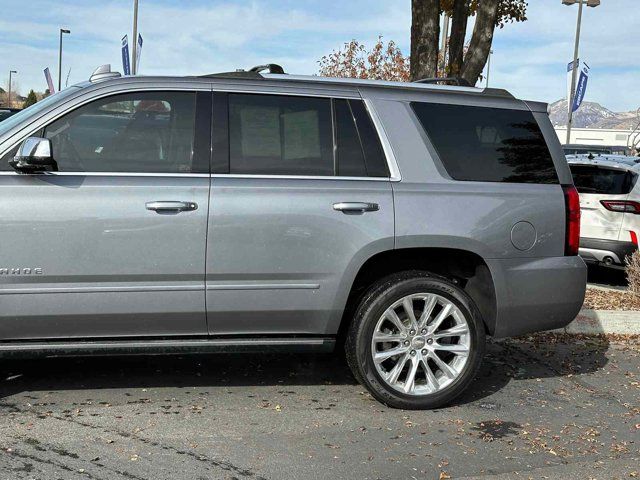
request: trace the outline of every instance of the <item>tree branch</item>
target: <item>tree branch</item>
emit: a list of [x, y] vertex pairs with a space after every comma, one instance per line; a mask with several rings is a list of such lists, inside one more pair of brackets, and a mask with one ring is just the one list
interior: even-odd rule
[[466, 33], [469, 14], [469, 0], [453, 0], [451, 30], [449, 44], [449, 65], [447, 71], [447, 76], [459, 76], [463, 66], [464, 44]]
[[467, 54], [464, 60], [461, 76], [472, 85], [475, 85], [478, 80], [487, 61], [491, 47], [492, 42], [497, 19], [498, 19], [499, 0], [484, 0], [479, 4], [474, 29]]

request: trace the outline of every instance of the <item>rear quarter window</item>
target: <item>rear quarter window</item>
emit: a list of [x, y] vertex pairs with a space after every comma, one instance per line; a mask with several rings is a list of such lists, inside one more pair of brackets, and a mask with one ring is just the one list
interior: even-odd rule
[[637, 175], [632, 172], [598, 166], [580, 165], [570, 165], [575, 185], [579, 193], [590, 194], [625, 195], [631, 191], [637, 179]]
[[532, 113], [528, 111], [417, 102], [412, 102], [412, 107], [419, 121], [438, 154], [448, 174], [455, 180], [494, 182], [555, 184], [559, 183], [554, 164], [542, 133]]

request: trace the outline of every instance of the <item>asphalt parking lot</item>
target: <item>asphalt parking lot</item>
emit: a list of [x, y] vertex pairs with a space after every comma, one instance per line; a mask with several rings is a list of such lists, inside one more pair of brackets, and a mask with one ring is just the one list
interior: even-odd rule
[[470, 390], [453, 406], [436, 411], [419, 412], [392, 410], [376, 402], [358, 385], [338, 356], [306, 355], [229, 355], [190, 357], [139, 357], [0, 361], [0, 479], [284, 479], [347, 478], [351, 479], [544, 478], [640, 478], [640, 346], [637, 342], [540, 336], [491, 344], [482, 371]]

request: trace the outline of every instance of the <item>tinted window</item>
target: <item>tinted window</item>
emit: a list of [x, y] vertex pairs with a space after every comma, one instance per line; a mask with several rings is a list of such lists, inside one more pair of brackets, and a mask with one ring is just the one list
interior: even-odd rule
[[341, 176], [357, 176], [361, 177], [367, 175], [364, 155], [351, 109], [347, 100], [334, 100], [335, 121], [336, 129], [336, 152], [337, 174]]
[[331, 104], [329, 99], [272, 95], [229, 94], [229, 127], [230, 173], [235, 174], [307, 175], [330, 176], [334, 175], [333, 145], [332, 137]]
[[437, 151], [440, 158], [450, 176], [457, 180], [523, 183], [559, 183], [551, 156], [539, 127], [531, 112], [514, 110], [424, 103], [412, 103], [413, 108], [419, 120]]
[[348, 100], [357, 126], [358, 132], [362, 145], [364, 151], [368, 176], [375, 177], [389, 177], [389, 172], [385, 155], [377, 133], [369, 115], [366, 110], [364, 102], [355, 100]]
[[53, 153], [59, 171], [90, 172], [193, 173], [193, 152], [195, 113], [195, 93], [181, 92], [145, 92], [141, 93], [118, 95], [95, 101], [79, 108], [46, 126], [44, 135], [51, 140]]
[[632, 188], [637, 176], [630, 172], [621, 170], [605, 168], [597, 166], [588, 166], [572, 165], [571, 169], [575, 185], [579, 193], [621, 195], [628, 194]]

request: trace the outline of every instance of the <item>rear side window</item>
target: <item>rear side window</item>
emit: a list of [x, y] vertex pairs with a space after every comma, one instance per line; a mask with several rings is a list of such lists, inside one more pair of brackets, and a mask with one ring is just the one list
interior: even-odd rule
[[629, 193], [634, 186], [637, 176], [631, 172], [598, 166], [580, 165], [571, 165], [571, 169], [575, 185], [579, 193], [594, 194], [625, 195]]
[[319, 176], [333, 176], [334, 172], [331, 108], [331, 99], [269, 95], [229, 94], [229, 124], [230, 174], [249, 174]]
[[551, 156], [541, 131], [531, 112], [515, 110], [413, 102], [412, 106], [421, 124], [436, 150], [449, 175], [455, 180], [518, 183], [558, 183], [558, 179]]
[[363, 101], [350, 99], [335, 99], [297, 96], [229, 93], [218, 97], [218, 103], [214, 110], [214, 118], [217, 111], [219, 117], [214, 120], [215, 130], [222, 141], [214, 150], [214, 171], [221, 173], [256, 175], [327, 176], [360, 177], [389, 177], [389, 171], [380, 140]]

